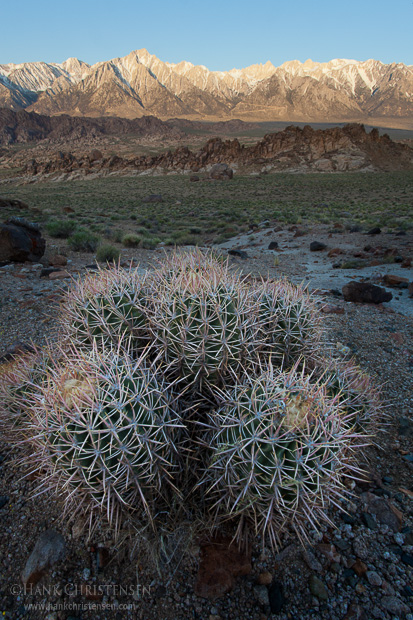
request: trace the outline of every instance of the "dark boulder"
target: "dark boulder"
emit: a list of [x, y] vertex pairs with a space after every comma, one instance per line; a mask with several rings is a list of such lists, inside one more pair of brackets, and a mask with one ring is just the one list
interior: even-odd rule
[[246, 259], [248, 258], [248, 254], [245, 251], [237, 249], [230, 249], [229, 251], [228, 249], [228, 254], [231, 256], [237, 257], [242, 259]]
[[392, 293], [381, 287], [365, 282], [358, 282], [352, 281], [343, 286], [342, 290], [345, 301], [377, 304], [390, 301], [392, 298]]
[[268, 250], [274, 250], [278, 249], [278, 242], [276, 241], [271, 241], [268, 247]]
[[37, 224], [28, 222], [22, 218], [13, 217], [6, 221], [6, 223], [0, 225], [0, 262], [6, 261], [7, 262], [14, 261], [18, 262], [33, 261], [38, 261], [43, 255], [45, 251], [46, 243]]
[[310, 243], [310, 251], [321, 251], [326, 249], [327, 247], [327, 245], [321, 242], [317, 241], [314, 241]]

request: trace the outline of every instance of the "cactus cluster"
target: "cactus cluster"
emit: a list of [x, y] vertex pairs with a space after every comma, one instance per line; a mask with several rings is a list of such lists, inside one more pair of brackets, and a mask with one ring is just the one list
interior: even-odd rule
[[61, 348], [51, 347], [43, 355], [22, 363], [21, 368], [2, 382], [9, 417], [23, 419], [23, 435], [38, 469], [47, 471], [56, 488], [65, 492], [69, 503], [94, 515], [103, 511], [110, 523], [120, 523], [125, 516], [155, 523], [160, 514], [172, 521], [179, 512], [217, 525], [228, 519], [237, 519], [239, 535], [246, 522], [275, 545], [286, 528], [292, 526], [300, 537], [305, 537], [308, 526], [317, 527], [326, 517], [326, 509], [331, 502], [340, 506], [346, 476], [356, 476], [355, 453], [371, 436], [380, 402], [367, 377], [352, 363], [345, 364], [328, 356], [316, 301], [306, 290], [285, 281], [251, 281], [232, 271], [226, 262], [198, 250], [185, 254], [172, 253], [159, 267], [145, 274], [140, 270], [115, 267], [90, 273], [69, 291], [61, 308]]

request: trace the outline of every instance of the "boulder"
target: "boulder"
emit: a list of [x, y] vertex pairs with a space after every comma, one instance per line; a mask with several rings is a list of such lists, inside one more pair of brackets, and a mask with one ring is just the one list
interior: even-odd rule
[[20, 262], [31, 261], [38, 262], [45, 252], [46, 243], [37, 224], [28, 222], [22, 218], [13, 217], [6, 221], [6, 223], [0, 225], [0, 262], [4, 261], [9, 262], [13, 261]]
[[315, 251], [321, 251], [326, 249], [327, 247], [327, 245], [321, 242], [317, 241], [314, 241], [310, 243], [310, 251], [314, 252]]
[[247, 259], [248, 257], [247, 251], [246, 253], [245, 251], [238, 249], [230, 249], [229, 251], [228, 249], [228, 254], [231, 256], [237, 257], [243, 259]]
[[343, 286], [342, 291], [345, 301], [377, 304], [390, 301], [393, 298], [392, 293], [381, 287], [365, 282], [360, 282], [352, 281]]
[[103, 159], [103, 155], [101, 151], [97, 149], [93, 149], [89, 155], [89, 161], [91, 162], [98, 161]]
[[219, 180], [228, 180], [233, 178], [233, 171], [227, 164], [223, 163], [218, 163], [213, 165], [211, 169], [209, 174], [209, 178]]
[[268, 250], [274, 250], [278, 249], [278, 242], [276, 241], [272, 241], [269, 243]]

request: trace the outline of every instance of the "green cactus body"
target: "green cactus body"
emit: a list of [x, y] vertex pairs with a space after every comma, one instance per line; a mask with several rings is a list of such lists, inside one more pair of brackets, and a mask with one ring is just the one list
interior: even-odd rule
[[316, 350], [320, 337], [319, 318], [313, 300], [303, 289], [284, 282], [265, 282], [256, 292], [257, 303], [259, 308], [260, 330], [260, 336], [264, 343], [263, 352], [266, 357], [270, 355], [273, 362], [285, 368], [291, 368], [301, 356], [309, 356]]
[[72, 372], [56, 367], [34, 408], [33, 426], [41, 426], [43, 433], [36, 438], [52, 464], [52, 469], [60, 478], [60, 484], [76, 488], [83, 499], [92, 498], [100, 506], [106, 505], [110, 513], [114, 504], [120, 503], [132, 508], [143, 506], [150, 517], [155, 497], [160, 494], [162, 485], [168, 486], [176, 467], [176, 449], [174, 444], [181, 426], [179, 416], [170, 409], [168, 393], [159, 384], [155, 374], [141, 360], [136, 362], [112, 353], [103, 359], [98, 355], [93, 358], [66, 359], [67, 366], [75, 366], [76, 370]]
[[347, 425], [354, 428], [358, 433], [371, 434], [375, 431], [375, 424], [377, 420], [378, 413], [381, 409], [379, 396], [370, 379], [366, 374], [362, 372], [358, 366], [352, 362], [341, 362], [337, 360], [326, 362], [326, 368], [324, 371], [322, 365], [319, 370], [320, 376], [320, 380], [325, 384], [328, 395], [339, 400], [343, 413], [344, 418]]
[[212, 386], [219, 384], [240, 372], [243, 365], [248, 363], [248, 348], [251, 346], [254, 320], [251, 299], [243, 282], [237, 277], [218, 267], [218, 271], [205, 272], [196, 268], [192, 270], [186, 265], [187, 269], [179, 271], [176, 276], [162, 281], [154, 322], [156, 327], [155, 336], [163, 351], [166, 363], [184, 380], [198, 389], [205, 384]]
[[225, 505], [228, 515], [244, 515], [250, 518], [261, 533], [269, 532], [272, 539], [277, 536], [279, 530], [287, 521], [299, 529], [308, 517], [313, 522], [323, 518], [323, 506], [328, 496], [341, 489], [339, 474], [344, 468], [346, 451], [351, 444], [351, 438], [342, 424], [339, 410], [336, 401], [327, 398], [324, 388], [310, 383], [308, 378], [292, 373], [281, 373], [277, 375], [266, 375], [256, 380], [253, 384], [235, 390], [226, 406], [211, 416], [211, 422], [218, 428], [211, 442], [213, 455], [205, 477], [211, 484], [210, 491], [218, 495], [218, 502]]
[[62, 320], [64, 331], [73, 343], [90, 349], [94, 341], [100, 345], [115, 344], [125, 336], [129, 337], [134, 347], [143, 348], [149, 339], [146, 277], [135, 271], [128, 272], [117, 269], [110, 269], [87, 276], [85, 280], [68, 294], [62, 313]]

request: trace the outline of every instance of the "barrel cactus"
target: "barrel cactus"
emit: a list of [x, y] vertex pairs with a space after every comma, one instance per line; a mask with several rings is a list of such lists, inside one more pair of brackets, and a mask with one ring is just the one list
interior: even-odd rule
[[364, 443], [364, 438], [356, 436], [343, 422], [338, 399], [328, 397], [324, 383], [312, 382], [312, 377], [297, 372], [295, 368], [286, 373], [270, 371], [242, 386], [237, 386], [229, 396], [225, 405], [211, 416], [211, 424], [216, 429], [210, 442], [211, 456], [210, 463], [204, 474], [203, 484], [207, 484], [209, 494], [215, 498], [218, 519], [243, 516], [253, 523], [257, 533], [268, 536], [273, 545], [277, 546], [279, 535], [290, 524], [300, 538], [305, 537], [308, 524], [317, 528], [322, 521], [329, 521], [324, 509], [329, 502], [336, 503], [343, 493], [342, 477], [353, 472], [352, 457], [355, 446]]
[[271, 356], [272, 363], [286, 369], [292, 367], [300, 357], [308, 361], [316, 353], [321, 337], [320, 316], [313, 297], [303, 287], [294, 285], [284, 280], [278, 281], [266, 281], [255, 288], [256, 302], [259, 308], [260, 330], [260, 337], [264, 344], [261, 354], [265, 357]]
[[37, 393], [25, 397], [24, 404], [30, 409], [26, 432], [30, 438], [31, 452], [30, 460], [36, 459], [36, 468], [47, 471], [51, 480], [55, 482], [58, 490], [67, 492], [68, 502], [74, 501], [78, 506], [86, 505], [93, 514], [95, 508], [105, 511], [109, 522], [117, 521], [124, 508], [144, 511], [151, 520], [158, 500], [171, 488], [178, 461], [175, 442], [181, 428], [180, 417], [171, 406], [171, 397], [160, 381], [153, 367], [147, 364], [144, 357], [134, 360], [115, 351], [107, 351], [104, 355], [95, 348], [88, 355], [64, 353], [59, 362], [51, 368]]
[[316, 369], [320, 379], [326, 386], [327, 394], [339, 400], [347, 424], [358, 432], [362, 432], [372, 435], [376, 433], [379, 413], [382, 419], [383, 413], [380, 401], [379, 390], [374, 386], [370, 377], [353, 361], [346, 361], [331, 359], [327, 359]]
[[153, 300], [154, 314], [153, 320], [155, 341], [162, 351], [166, 364], [172, 372], [194, 387], [202, 389], [204, 385], [213, 386], [228, 381], [235, 383], [237, 377], [249, 362], [249, 351], [253, 350], [256, 318], [252, 296], [244, 281], [238, 276], [230, 273], [227, 267], [211, 261], [207, 264], [184, 261], [179, 269], [172, 274], [168, 270], [161, 280], [162, 272], [159, 273], [156, 295]]
[[106, 344], [115, 344], [126, 335], [133, 346], [143, 349], [148, 341], [148, 317], [146, 303], [148, 294], [146, 282], [146, 274], [137, 269], [124, 270], [119, 267], [114, 267], [110, 269], [101, 269], [96, 272], [87, 274], [85, 278], [69, 291], [62, 305], [61, 320], [64, 335], [73, 343], [83, 347], [90, 348], [94, 342], [102, 346]]

